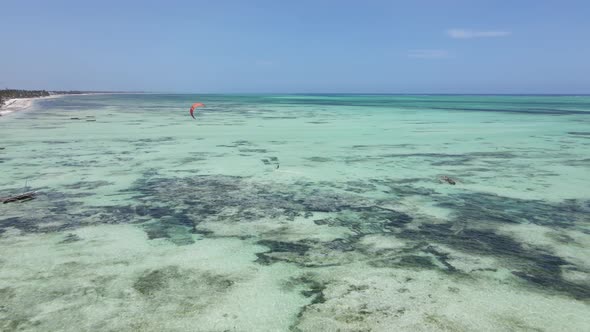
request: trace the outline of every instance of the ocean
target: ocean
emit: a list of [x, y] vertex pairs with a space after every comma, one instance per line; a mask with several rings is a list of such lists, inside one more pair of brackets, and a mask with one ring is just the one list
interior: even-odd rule
[[[398, 95], [245, 95], [111, 94], [62, 97], [37, 101], [31, 109], [0, 117], [0, 197], [36, 189], [37, 199], [20, 203], [0, 204], [0, 331], [581, 331], [590, 328], [590, 96]], [[192, 119], [187, 111], [193, 102], [204, 102]]]

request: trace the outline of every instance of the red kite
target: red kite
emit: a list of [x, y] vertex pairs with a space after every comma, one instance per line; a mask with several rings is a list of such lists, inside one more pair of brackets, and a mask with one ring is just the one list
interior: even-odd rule
[[204, 107], [206, 106], [202, 103], [196, 102], [198, 103], [195, 103], [191, 106], [190, 111], [190, 115], [195, 119], [196, 119], [194, 115], [194, 110], [198, 107]]

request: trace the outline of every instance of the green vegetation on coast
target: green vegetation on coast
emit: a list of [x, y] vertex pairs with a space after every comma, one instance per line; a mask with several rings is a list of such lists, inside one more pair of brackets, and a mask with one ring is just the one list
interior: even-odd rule
[[45, 90], [25, 90], [9, 89], [0, 90], [0, 106], [5, 104], [3, 103], [9, 99], [20, 98], [29, 98], [49, 96], [51, 94]]

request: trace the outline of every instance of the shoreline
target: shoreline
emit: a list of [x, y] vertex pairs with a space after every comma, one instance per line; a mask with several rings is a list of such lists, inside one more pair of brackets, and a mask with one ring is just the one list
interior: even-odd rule
[[0, 117], [8, 115], [17, 112], [26, 110], [34, 106], [35, 102], [42, 99], [50, 99], [59, 98], [67, 96], [81, 96], [90, 95], [107, 94], [111, 93], [102, 93], [98, 92], [96, 93], [87, 93], [65, 94], [53, 94], [48, 96], [25, 98], [14, 98], [6, 100], [4, 104], [0, 106]]
[[8, 115], [16, 112], [23, 111], [33, 106], [36, 100], [45, 99], [51, 99], [61, 97], [65, 95], [50, 95], [50, 96], [27, 98], [18, 98], [8, 99], [4, 104], [0, 106], [0, 117]]

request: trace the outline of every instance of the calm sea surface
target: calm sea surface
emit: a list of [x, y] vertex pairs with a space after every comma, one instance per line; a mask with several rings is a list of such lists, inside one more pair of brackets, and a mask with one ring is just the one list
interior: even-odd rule
[[[21, 192], [25, 185], [40, 192], [36, 200], [0, 205], [0, 331], [581, 331], [590, 329], [590, 96], [308, 95], [132, 95], [71, 96], [38, 101], [32, 109], [0, 117], [0, 197]], [[197, 100], [207, 105], [192, 120], [187, 109]], [[455, 186], [441, 180], [444, 175], [455, 181]]]

